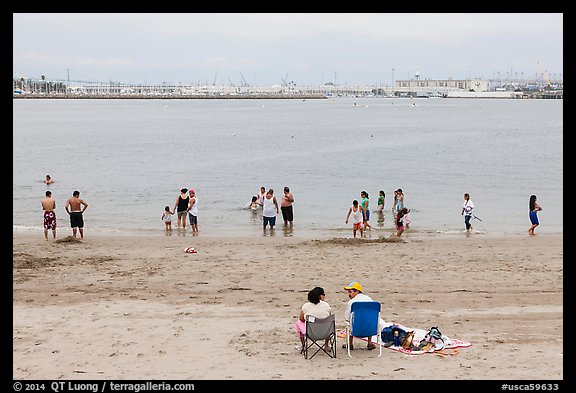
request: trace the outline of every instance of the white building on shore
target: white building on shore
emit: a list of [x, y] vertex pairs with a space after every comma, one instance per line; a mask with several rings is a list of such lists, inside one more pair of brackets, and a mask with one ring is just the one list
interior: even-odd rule
[[446, 96], [450, 95], [452, 97], [456, 94], [465, 92], [470, 93], [488, 92], [488, 81], [480, 79], [465, 79], [461, 80], [449, 79], [438, 80], [428, 79], [417, 79], [406, 80], [395, 80], [394, 92], [402, 96], [430, 97], [439, 96]]

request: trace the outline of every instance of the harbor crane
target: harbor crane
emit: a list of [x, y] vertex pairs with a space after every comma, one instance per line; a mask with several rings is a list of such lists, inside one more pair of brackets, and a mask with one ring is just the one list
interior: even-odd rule
[[286, 75], [283, 79], [282, 77], [281, 79], [283, 82], [282, 86], [287, 87], [288, 87], [288, 81], [287, 81], [289, 73], [286, 73]]
[[288, 81], [288, 74], [289, 74], [288, 72], [284, 78], [281, 78], [283, 83], [281, 85], [289, 91], [294, 89], [295, 85], [296, 85], [294, 81]]
[[244, 87], [248, 87], [249, 85], [246, 81], [241, 71], [240, 70], [240, 74], [242, 79], [242, 86]]

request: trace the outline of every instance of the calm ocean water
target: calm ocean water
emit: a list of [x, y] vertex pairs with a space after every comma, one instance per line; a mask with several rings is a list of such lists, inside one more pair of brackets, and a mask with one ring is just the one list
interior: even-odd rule
[[[72, 234], [63, 204], [76, 189], [90, 205], [85, 214], [85, 233], [165, 234], [161, 216], [165, 205], [173, 207], [181, 187], [196, 188], [199, 207], [200, 235], [262, 235], [261, 218], [244, 207], [262, 186], [273, 188], [279, 200], [284, 186], [289, 186], [294, 195], [294, 230], [285, 233], [280, 214], [274, 236], [351, 237], [352, 229], [343, 222], [353, 199], [360, 199], [360, 191], [365, 190], [370, 194], [371, 210], [376, 210], [379, 189], [386, 191], [385, 217], [371, 214], [372, 236], [394, 232], [390, 209], [395, 188], [404, 189], [406, 206], [412, 210], [411, 232], [460, 234], [465, 230], [461, 210], [464, 192], [470, 193], [479, 220], [472, 220], [477, 232], [492, 234], [525, 234], [529, 226], [528, 197], [535, 193], [543, 209], [539, 214], [541, 234], [563, 233], [563, 100], [462, 99], [398, 99], [345, 97], [323, 100], [13, 100], [13, 232], [36, 232], [42, 237], [42, 212], [40, 200], [49, 188], [57, 201], [58, 237]], [[51, 187], [41, 183], [47, 173], [56, 181]]]

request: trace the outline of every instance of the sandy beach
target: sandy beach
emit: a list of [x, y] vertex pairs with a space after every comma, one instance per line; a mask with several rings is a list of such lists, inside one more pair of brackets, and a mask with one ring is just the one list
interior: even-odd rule
[[[94, 236], [88, 231], [84, 241], [72, 241], [63, 230], [56, 240], [45, 241], [42, 234], [13, 234], [13, 379], [53, 380], [311, 380], [563, 380], [563, 235], [490, 236], [486, 234], [406, 236], [402, 242], [391, 239], [303, 239], [279, 236], [267, 237], [232, 237], [178, 236], [175, 229], [172, 236]], [[350, 359], [340, 346], [345, 340], [338, 337], [337, 359], [320, 353], [308, 361], [300, 354], [294, 324], [310, 288], [322, 286], [336, 315], [337, 329], [342, 328], [347, 297], [343, 286], [353, 280], [361, 282], [367, 295], [382, 303], [382, 319], [421, 329], [437, 326], [446, 336], [473, 343], [467, 348], [439, 354], [407, 355], [386, 348], [378, 359], [378, 351], [354, 350]], [[185, 246], [197, 249], [195, 254], [184, 253]]]

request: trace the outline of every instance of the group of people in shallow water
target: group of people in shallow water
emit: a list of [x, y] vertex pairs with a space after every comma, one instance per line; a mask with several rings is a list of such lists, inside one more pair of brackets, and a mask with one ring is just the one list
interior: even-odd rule
[[198, 199], [194, 189], [182, 188], [180, 191], [180, 195], [176, 198], [175, 205], [171, 211], [168, 205], [164, 208], [161, 218], [165, 225], [165, 228], [168, 232], [172, 230], [172, 217], [175, 213], [177, 216], [177, 228], [179, 231], [181, 226], [184, 231], [186, 228], [186, 218], [188, 217], [193, 234], [198, 234]]
[[[79, 234], [80, 239], [84, 239], [84, 223], [83, 214], [88, 207], [88, 203], [80, 197], [80, 192], [76, 190], [72, 192], [72, 197], [67, 200], [65, 204], [65, 209], [69, 216], [74, 238]], [[44, 197], [41, 201], [43, 212], [43, 227], [45, 240], [48, 240], [48, 232], [52, 230], [53, 239], [56, 239], [57, 220], [56, 219], [56, 202], [52, 195], [51, 191], [47, 190]], [[54, 183], [49, 174], [43, 182], [48, 185]]]
[[276, 216], [281, 212], [285, 228], [286, 227], [292, 227], [294, 218], [293, 209], [294, 197], [287, 186], [283, 188], [284, 193], [281, 200], [280, 205], [274, 195], [274, 191], [271, 187], [267, 192], [266, 189], [263, 185], [257, 195], [253, 196], [248, 206], [253, 212], [257, 212], [262, 208], [262, 214], [263, 230], [266, 231], [268, 225], [270, 228], [271, 232], [276, 224]]
[[[262, 208], [263, 226], [264, 232], [269, 225], [272, 231], [276, 223], [276, 216], [281, 211], [285, 226], [293, 227], [293, 207], [294, 197], [286, 185], [280, 206], [274, 194], [274, 190], [270, 188], [267, 192], [265, 187], [261, 187], [259, 193], [253, 196], [248, 206], [252, 210], [256, 212]], [[186, 216], [188, 216], [189, 221], [193, 234], [198, 234], [198, 198], [194, 189], [182, 188], [179, 195], [176, 199], [173, 209], [171, 211], [170, 206], [165, 206], [161, 218], [164, 222], [166, 231], [172, 231], [172, 216], [177, 214], [177, 229], [186, 229]]]
[[[276, 223], [276, 216], [281, 212], [285, 227], [292, 227], [294, 218], [293, 206], [294, 198], [288, 186], [284, 186], [284, 193], [279, 205], [272, 188], [267, 190], [263, 185], [258, 194], [253, 196], [247, 207], [255, 212], [262, 208], [262, 220], [264, 232], [269, 226], [272, 231]], [[198, 198], [194, 189], [182, 188], [172, 210], [166, 205], [161, 217], [167, 232], [172, 231], [172, 216], [176, 213], [178, 229], [186, 229], [187, 216], [194, 235], [198, 233]], [[355, 198], [346, 215], [345, 224], [351, 219], [353, 226], [353, 237], [356, 238], [359, 231], [360, 237], [365, 237], [365, 231], [372, 228], [369, 222], [370, 218], [370, 204], [368, 192], [364, 190], [360, 192], [360, 202]], [[400, 188], [394, 191], [392, 210], [396, 231], [396, 236], [400, 237], [406, 228], [410, 228], [411, 219], [410, 210], [405, 205], [404, 191]], [[84, 220], [82, 214], [89, 205], [83, 199], [79, 198], [80, 192], [75, 190], [72, 197], [66, 202], [66, 210], [69, 214], [74, 237], [79, 233], [83, 239]], [[48, 190], [41, 202], [43, 210], [44, 222], [44, 235], [48, 241], [48, 231], [52, 230], [53, 238], [56, 238], [56, 202], [52, 197], [52, 193]], [[471, 219], [482, 220], [473, 214], [474, 206], [469, 193], [464, 193], [464, 201], [461, 212], [463, 216], [467, 234], [472, 231]], [[535, 235], [535, 229], [539, 226], [538, 213], [543, 208], [538, 204], [536, 195], [531, 195], [529, 201], [529, 217], [531, 225], [527, 232], [531, 235]], [[383, 214], [385, 206], [385, 192], [380, 189], [377, 204], [377, 213]], [[47, 185], [53, 185], [54, 181], [48, 173], [43, 181]]]
[[[361, 237], [365, 237], [365, 231], [372, 228], [369, 222], [370, 218], [369, 197], [367, 191], [360, 191], [361, 202], [355, 199], [350, 207], [346, 216], [345, 223], [347, 224], [352, 217], [353, 231], [353, 237], [356, 238], [359, 231]], [[396, 236], [400, 238], [406, 227], [410, 229], [411, 217], [410, 210], [405, 205], [405, 198], [403, 190], [400, 188], [394, 191], [394, 198], [392, 206], [392, 212], [396, 231]], [[482, 220], [473, 214], [474, 206], [469, 193], [464, 193], [464, 201], [461, 213], [464, 217], [464, 222], [467, 234], [470, 234], [472, 230], [471, 220], [474, 219]], [[535, 235], [534, 229], [539, 225], [537, 212], [543, 210], [537, 202], [537, 195], [531, 195], [529, 202], [529, 216], [531, 225], [527, 232], [531, 235]], [[385, 192], [380, 189], [377, 205], [377, 210], [379, 214], [383, 214], [385, 203]]]
[[[353, 200], [346, 216], [345, 222], [347, 225], [352, 216], [353, 232], [353, 237], [356, 238], [359, 231], [361, 237], [365, 237], [365, 231], [373, 228], [369, 222], [370, 218], [369, 199], [369, 194], [363, 190], [360, 194], [361, 199], [359, 203], [358, 199]], [[394, 218], [395, 227], [397, 231], [396, 234], [400, 238], [405, 228], [409, 228], [411, 220], [410, 209], [406, 208], [404, 204], [404, 194], [401, 188], [394, 191], [394, 198], [391, 210]], [[377, 213], [383, 215], [385, 204], [385, 192], [380, 189], [377, 204]]]
[[[263, 226], [264, 232], [269, 225], [272, 231], [276, 223], [276, 217], [281, 211], [284, 225], [292, 227], [294, 218], [293, 211], [294, 198], [288, 186], [284, 186], [284, 193], [280, 205], [274, 195], [274, 191], [271, 187], [268, 191], [262, 186], [258, 194], [253, 196], [248, 206], [251, 210], [256, 211], [262, 207]], [[172, 210], [166, 205], [161, 217], [168, 232], [172, 230], [172, 215], [177, 214], [178, 229], [186, 230], [186, 215], [188, 217], [193, 234], [198, 232], [198, 200], [194, 189], [182, 188]], [[369, 194], [364, 190], [360, 192], [361, 201], [354, 199], [344, 221], [347, 225], [352, 216], [353, 232], [353, 237], [357, 238], [357, 232], [360, 232], [360, 237], [365, 237], [365, 230], [373, 229], [370, 224]], [[400, 238], [406, 227], [410, 228], [411, 219], [410, 210], [405, 205], [404, 191], [400, 188], [394, 191], [394, 198], [392, 206], [392, 212], [395, 221], [396, 235]], [[477, 217], [473, 214], [474, 206], [469, 194], [465, 193], [461, 214], [464, 215], [466, 230], [468, 234], [472, 229], [471, 220]], [[536, 203], [536, 195], [531, 195], [529, 205], [531, 226], [528, 231], [530, 235], [535, 235], [534, 230], [539, 224], [537, 212], [543, 209]], [[380, 189], [377, 205], [377, 213], [383, 213], [385, 205], [385, 192]], [[47, 218], [49, 222], [45, 224], [45, 229], [55, 227], [55, 223], [51, 225], [52, 220]], [[54, 181], [47, 175], [45, 182], [50, 185]], [[49, 210], [44, 209], [47, 215], [52, 214]]]

